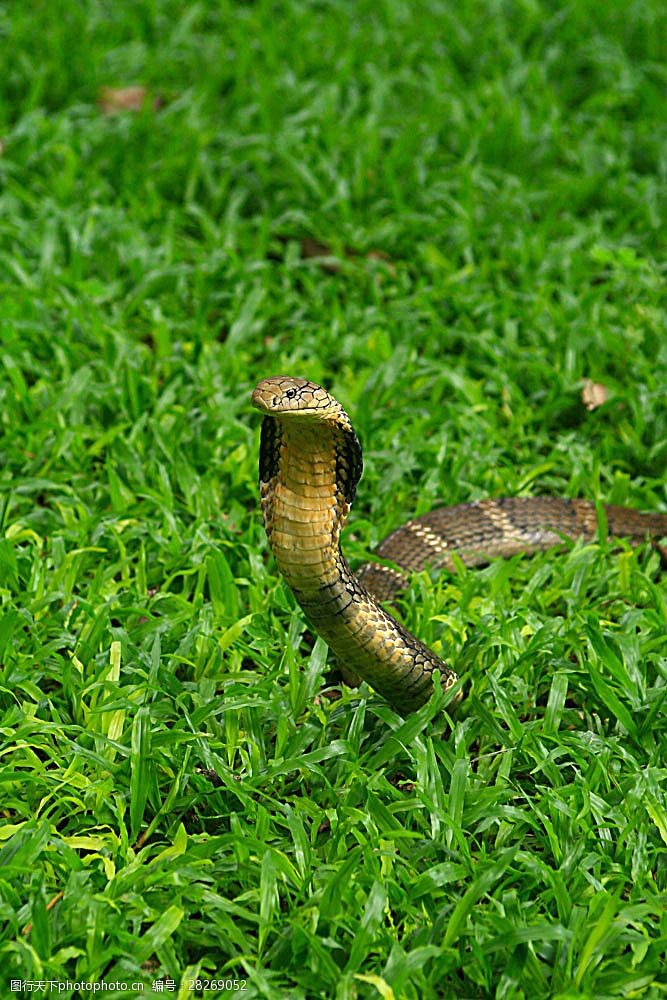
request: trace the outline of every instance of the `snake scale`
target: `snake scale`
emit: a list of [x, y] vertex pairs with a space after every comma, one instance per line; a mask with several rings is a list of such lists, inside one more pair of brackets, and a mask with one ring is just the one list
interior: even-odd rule
[[[391, 560], [400, 570], [372, 563], [355, 576], [341, 552], [339, 538], [354, 499], [363, 466], [361, 447], [346, 411], [324, 388], [308, 380], [281, 376], [262, 380], [253, 391], [252, 404], [264, 414], [261, 430], [259, 469], [261, 503], [268, 537], [278, 568], [316, 632], [321, 635], [343, 666], [361, 676], [402, 714], [418, 709], [430, 697], [435, 672], [446, 689], [458, 680], [453, 670], [389, 614], [379, 602], [392, 600], [408, 581], [400, 569], [409, 572], [450, 566], [453, 550], [468, 566], [483, 563], [494, 557], [540, 551], [561, 543], [564, 537], [591, 539], [598, 535], [598, 522], [595, 505], [587, 501], [540, 497], [485, 500], [438, 509], [407, 522], [384, 539], [375, 553], [384, 560]], [[609, 533], [636, 541], [667, 535], [667, 514], [643, 514], [628, 507], [604, 506]]]

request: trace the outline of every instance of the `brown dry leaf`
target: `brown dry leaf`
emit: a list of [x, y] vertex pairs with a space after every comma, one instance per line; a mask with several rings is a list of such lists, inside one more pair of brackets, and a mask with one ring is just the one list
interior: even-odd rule
[[386, 252], [382, 250], [376, 249], [372, 249], [365, 255], [369, 259], [376, 260], [390, 264], [392, 263], [390, 255]]
[[[332, 248], [328, 245], [312, 237], [304, 237], [301, 241], [301, 249], [302, 255], [305, 259], [316, 258], [327, 258], [321, 261], [321, 267], [325, 270], [336, 274], [340, 269], [341, 265]], [[392, 272], [395, 270], [390, 257], [385, 251], [378, 249], [372, 249], [365, 254], [366, 259], [384, 263]], [[347, 245], [342, 248], [345, 259], [354, 260], [360, 257], [360, 253]]]
[[608, 399], [609, 394], [606, 386], [602, 384], [593, 382], [592, 380], [586, 380], [582, 390], [582, 400], [587, 410], [592, 411], [605, 403]]
[[[378, 262], [383, 265], [385, 270], [389, 272], [393, 277], [396, 273], [396, 267], [392, 259], [388, 253], [382, 250], [372, 249], [366, 255], [366, 259]], [[381, 274], [378, 275], [379, 280], [382, 280]]]
[[301, 241], [301, 247], [302, 255], [307, 258], [326, 256], [333, 256], [333, 250], [329, 245], [312, 237], [304, 237]]
[[[342, 259], [354, 261], [360, 258], [360, 253], [351, 247], [346, 245], [342, 247], [341, 255], [337, 255], [333, 248], [328, 244], [316, 238], [309, 236], [304, 236], [299, 241], [302, 259], [316, 259], [322, 269], [330, 273], [337, 273], [342, 269]], [[377, 261], [385, 264], [393, 273], [394, 267], [390, 257], [385, 251], [378, 249], [372, 249], [363, 256], [368, 260]], [[284, 234], [278, 234], [277, 239], [282, 245], [288, 242], [292, 238]]]
[[[98, 104], [103, 114], [111, 115], [129, 111], [136, 112], [142, 110], [148, 99], [148, 89], [140, 84], [121, 88], [102, 87], [98, 99]], [[161, 105], [159, 99], [155, 98], [151, 101], [153, 109], [157, 109]]]
[[312, 237], [304, 237], [301, 241], [301, 252], [304, 259], [319, 258], [326, 258], [320, 263], [323, 269], [332, 273], [337, 273], [340, 269], [340, 262], [336, 259], [332, 248], [326, 244]]

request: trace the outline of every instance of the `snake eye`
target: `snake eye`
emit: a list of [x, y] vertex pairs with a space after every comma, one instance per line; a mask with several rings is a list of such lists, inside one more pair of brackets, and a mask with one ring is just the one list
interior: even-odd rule
[[296, 390], [297, 389], [291, 388], [287, 390], [286, 391], [285, 395], [289, 398], [293, 398], [297, 395]]

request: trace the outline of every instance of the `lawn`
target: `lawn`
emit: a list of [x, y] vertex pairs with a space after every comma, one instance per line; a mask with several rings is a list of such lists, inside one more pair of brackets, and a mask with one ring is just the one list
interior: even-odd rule
[[[405, 623], [461, 674], [465, 699], [454, 713], [438, 691], [419, 713], [403, 719], [367, 687], [347, 689], [275, 569], [261, 522], [257, 488], [258, 417], [248, 399], [259, 378], [288, 373], [321, 382], [347, 407], [364, 446], [365, 470], [343, 547], [357, 566], [386, 533], [417, 512], [487, 496], [550, 494], [667, 510], [667, 332], [665, 328], [667, 15], [662, 0], [549, 2], [545, 0], [218, 2], [63, 2], [0, 5], [0, 748], [0, 988], [3, 996], [32, 996], [38, 982], [58, 996], [136, 996], [310, 998], [659, 998], [667, 993], [667, 586], [657, 551], [604, 541], [415, 580], [399, 609]], [[606, 402], [589, 410], [581, 396], [587, 380], [604, 387]]]

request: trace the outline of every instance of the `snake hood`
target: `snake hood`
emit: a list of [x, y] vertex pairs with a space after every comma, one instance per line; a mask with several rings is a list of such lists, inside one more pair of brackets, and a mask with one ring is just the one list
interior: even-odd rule
[[[259, 382], [252, 395], [251, 404], [266, 415], [262, 425], [260, 452], [260, 482], [266, 482], [278, 473], [277, 463], [281, 456], [281, 437], [286, 460], [291, 453], [289, 449], [292, 442], [298, 450], [300, 441], [305, 446], [314, 442], [314, 449], [321, 457], [324, 453], [323, 446], [333, 447], [335, 454], [335, 468], [336, 480], [333, 486], [341, 491], [349, 508], [355, 498], [357, 485], [363, 470], [362, 449], [350, 419], [341, 404], [322, 387], [309, 380], [284, 376], [269, 377]], [[348, 512], [341, 509], [340, 514], [345, 518]]]

